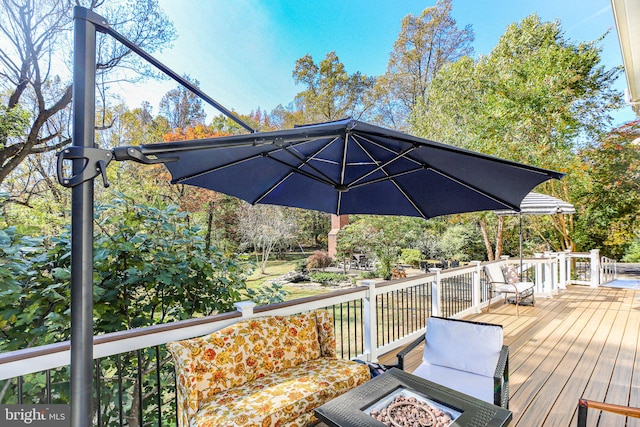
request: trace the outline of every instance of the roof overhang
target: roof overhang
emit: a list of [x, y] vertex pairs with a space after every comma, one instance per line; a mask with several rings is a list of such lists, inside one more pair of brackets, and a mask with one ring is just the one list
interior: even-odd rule
[[612, 7], [623, 59], [628, 85], [628, 102], [632, 107], [636, 115], [640, 115], [640, 0], [611, 0]]

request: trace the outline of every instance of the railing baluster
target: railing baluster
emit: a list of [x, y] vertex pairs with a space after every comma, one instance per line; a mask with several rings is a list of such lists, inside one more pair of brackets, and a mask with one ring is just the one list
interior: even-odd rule
[[118, 401], [119, 419], [119, 423], [120, 427], [124, 427], [123, 395], [122, 376], [121, 355], [117, 353], [116, 358], [117, 375], [118, 383]]
[[176, 427], [179, 427], [179, 423], [178, 419], [179, 419], [177, 398], [178, 400], [177, 392], [178, 388], [177, 387], [177, 376], [174, 368], [173, 372], [174, 384], [174, 397], [173, 401], [174, 405], [174, 409], [176, 416]]
[[155, 346], [156, 364], [156, 389], [158, 412], [158, 427], [161, 427], [162, 423], [162, 403], [161, 382], [161, 373], [160, 368], [161, 370], [160, 357], [160, 351], [159, 346]]
[[47, 405], [52, 403], [51, 394], [52, 396], [51, 389], [51, 372], [48, 368], [48, 370], [46, 370], [46, 401]]
[[346, 303], [347, 307], [347, 329], [348, 343], [348, 347], [347, 358], [351, 360], [352, 354], [352, 345], [353, 341], [352, 324], [352, 302], [350, 301]]
[[[138, 412], [139, 426], [143, 426], [143, 398], [142, 375], [142, 363], [141, 350], [136, 350], [137, 362], [137, 379], [138, 401]], [[132, 417], [136, 415], [132, 414]]]
[[101, 404], [101, 382], [100, 378], [101, 376], [99, 362], [100, 364], [100, 359], [96, 359], [95, 362], [96, 378], [95, 382], [96, 394], [96, 399], [97, 425], [102, 427], [102, 419], [101, 415], [102, 411]]
[[341, 321], [340, 322], [341, 326], [340, 330], [341, 342], [341, 357], [344, 358], [344, 341], [343, 326], [344, 322], [343, 317], [343, 303], [340, 303], [340, 317]]

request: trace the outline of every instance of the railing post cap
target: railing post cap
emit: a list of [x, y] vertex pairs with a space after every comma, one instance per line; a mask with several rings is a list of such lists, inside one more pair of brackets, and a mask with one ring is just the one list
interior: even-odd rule
[[508, 255], [502, 255], [501, 254], [500, 259], [505, 260], [507, 260], [511, 257]]
[[361, 284], [362, 283], [365, 286], [371, 287], [376, 285], [377, 281], [373, 280], [362, 280]]
[[256, 306], [257, 304], [254, 302], [250, 300], [245, 301], [235, 302], [234, 305], [238, 310], [240, 310], [248, 308], [252, 308]]
[[469, 264], [472, 264], [476, 266], [478, 266], [482, 264], [482, 261], [474, 260], [473, 260], [469, 262], [471, 263]]
[[242, 317], [249, 317], [253, 315], [253, 309], [257, 304], [254, 302], [249, 300], [247, 301], [242, 301], [234, 303], [234, 305], [238, 311], [242, 314]]
[[442, 269], [443, 268], [433, 267], [428, 269], [430, 270], [429, 271], [433, 273], [437, 273], [441, 271]]
[[539, 258], [543, 257], [543, 253], [536, 252], [535, 254], [534, 252], [534, 256], [535, 258]]

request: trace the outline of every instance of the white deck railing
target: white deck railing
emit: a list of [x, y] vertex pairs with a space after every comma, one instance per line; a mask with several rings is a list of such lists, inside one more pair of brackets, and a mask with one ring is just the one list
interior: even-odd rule
[[[234, 312], [113, 333], [94, 336], [94, 358], [99, 360], [130, 353], [148, 349], [155, 347], [159, 365], [161, 348], [168, 342], [205, 335], [247, 318], [255, 316], [286, 315], [322, 308], [331, 310], [335, 318], [338, 354], [345, 358], [357, 358], [374, 361], [381, 355], [398, 349], [424, 333], [427, 318], [432, 315], [459, 317], [478, 312], [487, 305], [488, 293], [481, 262], [473, 262], [466, 266], [446, 270], [434, 269], [423, 275], [387, 282], [364, 281], [362, 286], [268, 306], [256, 306], [251, 302], [238, 303]], [[601, 273], [601, 260], [597, 250], [586, 253], [546, 253], [522, 260], [524, 279], [534, 282], [536, 296], [552, 297], [570, 284], [599, 285], [602, 278], [611, 278], [610, 261], [603, 261], [602, 265], [606, 265], [607, 273]], [[0, 380], [6, 380], [0, 391], [0, 403], [18, 403], [1, 400], [5, 395], [16, 396], [6, 391], [21, 384], [26, 375], [67, 367], [70, 363], [69, 341], [54, 344], [0, 354]], [[504, 257], [497, 263], [520, 265], [520, 259]], [[163, 349], [163, 362], [168, 359]]]

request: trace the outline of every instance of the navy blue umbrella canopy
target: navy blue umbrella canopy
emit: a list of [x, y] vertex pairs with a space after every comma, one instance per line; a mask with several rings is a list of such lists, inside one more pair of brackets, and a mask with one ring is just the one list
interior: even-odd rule
[[539, 184], [553, 178], [561, 179], [564, 174], [513, 162], [416, 137], [353, 120], [347, 120], [297, 127], [293, 129], [182, 142], [153, 144], [136, 147], [142, 154], [162, 159], [172, 176], [172, 182], [193, 185], [235, 196], [252, 204], [261, 203], [310, 209], [336, 214], [368, 214], [413, 216], [426, 218], [455, 213], [502, 209], [519, 209], [521, 199]]

